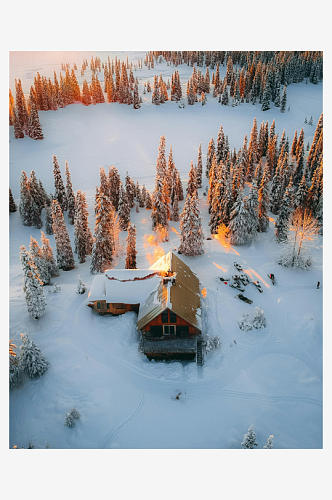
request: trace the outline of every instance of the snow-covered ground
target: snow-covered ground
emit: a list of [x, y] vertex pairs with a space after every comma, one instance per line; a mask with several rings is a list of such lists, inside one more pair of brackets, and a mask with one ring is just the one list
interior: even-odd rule
[[[20, 346], [20, 333], [27, 331], [50, 363], [50, 369], [38, 380], [25, 379], [23, 385], [10, 393], [10, 449], [15, 445], [26, 447], [31, 440], [36, 448], [44, 448], [46, 440], [52, 448], [240, 448], [243, 435], [252, 423], [261, 449], [270, 434], [274, 435], [274, 448], [321, 448], [323, 443], [322, 358], [322, 296], [323, 290], [322, 255], [323, 238], [319, 236], [310, 245], [315, 264], [309, 272], [286, 269], [274, 263], [280, 250], [275, 241], [272, 213], [269, 231], [260, 235], [252, 244], [241, 247], [225, 248], [215, 239], [205, 241], [205, 254], [195, 258], [181, 257], [197, 274], [206, 293], [202, 300], [203, 332], [220, 337], [221, 349], [208, 354], [202, 368], [193, 363], [166, 362], [150, 362], [139, 353], [136, 326], [136, 315], [131, 313], [118, 317], [100, 317], [87, 307], [87, 295], [76, 295], [77, 275], [90, 287], [93, 276], [89, 273], [90, 259], [68, 272], [61, 271], [56, 281], [62, 289], [60, 294], [49, 294], [46, 286], [47, 310], [40, 320], [32, 320], [28, 315], [23, 293], [19, 246], [30, 244], [30, 234], [40, 242], [40, 230], [23, 226], [17, 212], [10, 215], [10, 337]], [[259, 104], [242, 104], [236, 108], [221, 106], [209, 93], [205, 107], [199, 103], [181, 109], [172, 101], [159, 106], [151, 105], [151, 93], [142, 95], [143, 82], [162, 72], [165, 82], [176, 68], [159, 64], [149, 71], [145, 68], [133, 73], [139, 80], [143, 104], [138, 111], [124, 104], [71, 105], [57, 111], [39, 112], [44, 141], [16, 140], [10, 129], [10, 186], [17, 204], [19, 200], [19, 179], [21, 170], [34, 171], [48, 192], [54, 191], [52, 155], [56, 155], [63, 174], [66, 160], [69, 164], [74, 190], [86, 191], [92, 231], [94, 226], [93, 204], [100, 166], [116, 165], [123, 180], [126, 172], [152, 192], [160, 136], [165, 134], [167, 154], [172, 143], [174, 161], [186, 186], [191, 160], [196, 161], [200, 141], [204, 156], [211, 137], [216, 141], [221, 123], [232, 149], [241, 147], [246, 132], [249, 140], [254, 116], [258, 122], [275, 120], [280, 138], [284, 128], [291, 143], [295, 131], [305, 130], [305, 144], [311, 141], [322, 107], [322, 85], [292, 84], [287, 90], [289, 111], [282, 114], [276, 107], [262, 113]], [[131, 217], [137, 228], [137, 265], [144, 270], [154, 261], [154, 249], [166, 252], [179, 245], [179, 223], [171, 223], [170, 241], [157, 247], [147, 245], [147, 235], [152, 233], [150, 211], [133, 209]], [[234, 260], [263, 283], [263, 294], [249, 284], [244, 293], [254, 301], [251, 306], [235, 299], [236, 291], [216, 279], [220, 276], [230, 276], [235, 273]], [[24, 92], [28, 93], [36, 70], [48, 77], [47, 71], [60, 70], [58, 66], [47, 66], [40, 58], [34, 65], [17, 61], [13, 69], [13, 78], [21, 78]], [[267, 321], [267, 329], [242, 332], [237, 323], [244, 311], [253, 316], [257, 305], [263, 308]], [[63, 426], [66, 413], [74, 406], [80, 411], [81, 417], [73, 430]], [[208, 181], [204, 179], [205, 184], [199, 191], [201, 213], [204, 219], [205, 237], [209, 236], [207, 205], [203, 192]], [[184, 92], [193, 68], [178, 65]], [[273, 287], [267, 276], [271, 271], [276, 275], [277, 285]], [[86, 55], [73, 57], [79, 68]], [[304, 125], [304, 118], [311, 116], [314, 126]], [[118, 268], [124, 268], [124, 255], [116, 263]], [[70, 239], [74, 241], [73, 226], [68, 224]], [[49, 236], [51, 244], [55, 252], [54, 236]], [[316, 289], [317, 280], [322, 283], [320, 290]], [[57, 63], [70, 61], [65, 56]], [[174, 398], [181, 391], [180, 400]]]

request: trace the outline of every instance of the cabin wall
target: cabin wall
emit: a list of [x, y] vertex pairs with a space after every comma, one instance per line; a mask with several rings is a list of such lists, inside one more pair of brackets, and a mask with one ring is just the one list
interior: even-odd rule
[[169, 325], [182, 326], [188, 326], [189, 328], [189, 335], [193, 335], [194, 336], [200, 334], [200, 330], [195, 327], [185, 320], [177, 315], [176, 316], [176, 322], [167, 321], [167, 323], [163, 322], [162, 321], [162, 314], [160, 314], [152, 320], [146, 325], [142, 328], [143, 333], [151, 331], [150, 330], [150, 326], [161, 326], [169, 324]]
[[[93, 306], [94, 311], [100, 314], [100, 315], [107, 314], [118, 315], [123, 314], [129, 311], [135, 311], [137, 314], [139, 309], [139, 304], [124, 304], [108, 303], [107, 304], [105, 300], [103, 301], [94, 301]], [[98, 304], [100, 304], [100, 308], [99, 309]]]

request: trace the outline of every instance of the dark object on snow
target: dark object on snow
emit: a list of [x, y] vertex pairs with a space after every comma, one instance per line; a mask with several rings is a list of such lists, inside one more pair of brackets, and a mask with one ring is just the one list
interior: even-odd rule
[[244, 287], [243, 289], [241, 284], [239, 283], [241, 282], [234, 281], [231, 285], [230, 283], [230, 287], [234, 288], [242, 292], [244, 291]]
[[234, 261], [234, 265], [238, 271], [243, 271], [243, 270], [242, 266], [238, 264], [235, 262]]
[[179, 249], [177, 253], [179, 254], [183, 254], [182, 253]]
[[273, 273], [272, 273], [269, 275], [268, 276], [271, 280], [273, 285], [277, 284], [276, 283], [275, 277]]
[[227, 279], [220, 277], [220, 279], [219, 277], [220, 281], [225, 282], [227, 282], [231, 280]]
[[320, 283], [318, 280], [317, 285], [317, 289], [319, 289]]
[[236, 297], [243, 301], [247, 302], [248, 304], [252, 304], [253, 302], [252, 300], [246, 297], [241, 294], [238, 294]]
[[258, 281], [254, 281], [253, 283], [257, 289], [258, 289], [260, 293], [263, 293], [263, 290], [261, 286], [259, 281], [257, 280]]
[[250, 281], [247, 275], [245, 274], [238, 275], [236, 274], [232, 276], [232, 277], [234, 281], [242, 282], [245, 287]]

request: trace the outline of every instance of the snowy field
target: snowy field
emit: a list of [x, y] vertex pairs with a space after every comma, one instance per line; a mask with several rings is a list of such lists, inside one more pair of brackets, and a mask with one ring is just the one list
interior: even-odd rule
[[[193, 363], [170, 362], [150, 362], [139, 353], [135, 313], [117, 317], [100, 317], [87, 307], [87, 295], [76, 295], [77, 275], [90, 287], [93, 278], [89, 271], [91, 257], [68, 272], [61, 271], [57, 281], [62, 293], [50, 294], [45, 286], [47, 305], [45, 316], [36, 321], [29, 317], [22, 288], [23, 277], [19, 257], [19, 245], [29, 246], [31, 235], [40, 242], [40, 230], [22, 226], [19, 213], [10, 213], [10, 286], [9, 335], [19, 347], [21, 333], [27, 331], [50, 363], [48, 371], [38, 380], [24, 379], [24, 384], [11, 392], [9, 446], [26, 447], [31, 440], [36, 448], [44, 448], [47, 440], [51, 448], [190, 449], [240, 449], [243, 435], [253, 423], [260, 449], [272, 433], [276, 449], [323, 448], [322, 348], [323, 238], [319, 235], [309, 246], [315, 262], [309, 272], [286, 269], [274, 263], [280, 250], [275, 240], [272, 213], [268, 233], [260, 234], [252, 244], [227, 249], [216, 239], [205, 241], [205, 253], [198, 258], [181, 257], [197, 274], [206, 293], [202, 300], [203, 333], [220, 336], [221, 348], [207, 355], [202, 368]], [[19, 179], [22, 169], [29, 175], [33, 169], [48, 193], [54, 191], [52, 155], [56, 155], [64, 178], [65, 159], [69, 165], [74, 190], [86, 191], [92, 232], [94, 227], [93, 211], [95, 188], [99, 183], [99, 166], [115, 165], [124, 181], [125, 172], [152, 192], [160, 136], [165, 134], [167, 155], [172, 144], [174, 160], [185, 188], [191, 161], [197, 162], [198, 144], [202, 142], [203, 166], [209, 140], [216, 140], [221, 123], [232, 149], [242, 147], [245, 132], [249, 139], [254, 117], [259, 125], [263, 121], [274, 122], [280, 138], [284, 128], [291, 144], [295, 130], [304, 129], [305, 143], [311, 142], [322, 109], [322, 84], [293, 84], [287, 88], [287, 111], [282, 115], [277, 107], [263, 113], [259, 104], [242, 104], [238, 107], [222, 106], [208, 93], [205, 107], [199, 103], [180, 109], [177, 103], [169, 101], [159, 106], [151, 105], [151, 93], [142, 94], [143, 83], [162, 73], [165, 83], [175, 69], [179, 70], [184, 95], [193, 68], [183, 65], [176, 68], [162, 63], [150, 69], [135, 70], [143, 100], [140, 110], [120, 103], [91, 105], [73, 104], [57, 111], [39, 112], [44, 141], [35, 141], [27, 137], [16, 141], [11, 126], [9, 182], [15, 201], [19, 203]], [[76, 62], [80, 70], [82, 60], [98, 54], [104, 62], [108, 53], [78, 53], [49, 62], [50, 58], [31, 60], [17, 57], [11, 60], [10, 82], [21, 77], [24, 92], [28, 93], [36, 71], [52, 78], [54, 69], [59, 76], [61, 62]], [[137, 228], [137, 268], [147, 269], [155, 259], [154, 253], [166, 252], [179, 245], [179, 223], [171, 222], [170, 241], [156, 247], [147, 245], [147, 235], [151, 234], [151, 211], [132, 209], [131, 217]], [[249, 284], [244, 293], [254, 301], [250, 306], [234, 298], [237, 292], [217, 280], [218, 276], [230, 277], [235, 271], [234, 260], [263, 283], [263, 294]], [[259, 304], [263, 308], [267, 321], [267, 329], [242, 332], [237, 323], [244, 311], [252, 315]], [[200, 208], [204, 221], [205, 238], [209, 236], [207, 204], [203, 193], [208, 182], [204, 176], [204, 187], [199, 190]], [[74, 430], [63, 425], [66, 414], [74, 405], [82, 415]], [[274, 272], [278, 285], [272, 286], [266, 275]], [[124, 268], [124, 254], [116, 263], [117, 268]], [[67, 224], [72, 244], [74, 240], [73, 226]], [[304, 119], [311, 116], [314, 126], [304, 125]], [[48, 237], [55, 253], [54, 236]], [[133, 53], [131, 60], [145, 55]], [[124, 61], [127, 54], [116, 53]], [[317, 280], [322, 283], [321, 289], [316, 289]], [[220, 76], [224, 77], [226, 68], [222, 67]], [[174, 398], [181, 391], [180, 400]], [[125, 242], [126, 233], [120, 237]]]

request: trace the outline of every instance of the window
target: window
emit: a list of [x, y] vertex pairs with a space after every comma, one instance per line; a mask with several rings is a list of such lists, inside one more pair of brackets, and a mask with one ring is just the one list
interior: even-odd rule
[[107, 304], [107, 309], [109, 309], [110, 308], [110, 304], [108, 302]]
[[175, 313], [171, 311], [170, 312], [170, 323], [176, 323], [177, 319], [177, 317]]
[[164, 325], [163, 327], [164, 331], [164, 335], [175, 335], [175, 326], [173, 325]]
[[97, 309], [101, 309], [101, 303], [99, 302], [97, 302]]
[[126, 305], [122, 303], [117, 303], [113, 304], [113, 307], [116, 309], [125, 309], [126, 307]]
[[168, 321], [168, 310], [166, 310], [161, 313], [161, 317], [162, 323], [167, 323]]

